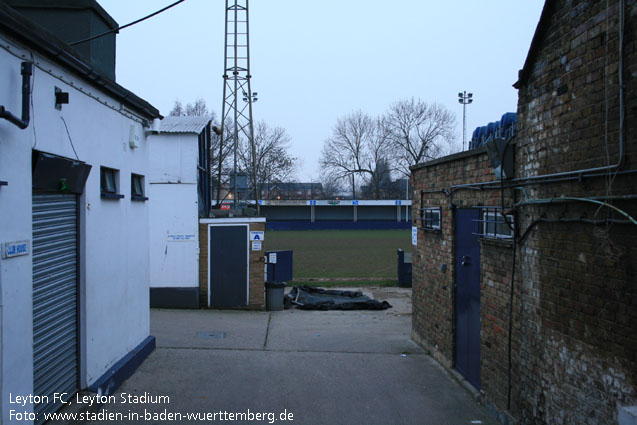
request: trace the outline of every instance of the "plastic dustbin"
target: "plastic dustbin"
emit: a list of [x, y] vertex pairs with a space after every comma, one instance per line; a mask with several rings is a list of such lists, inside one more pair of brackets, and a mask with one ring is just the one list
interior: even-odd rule
[[286, 283], [284, 282], [278, 282], [268, 281], [265, 283], [266, 293], [266, 311], [279, 311], [284, 309], [284, 294]]
[[398, 257], [397, 267], [398, 275], [398, 287], [412, 287], [412, 253], [405, 253], [402, 249], [398, 249], [397, 253]]

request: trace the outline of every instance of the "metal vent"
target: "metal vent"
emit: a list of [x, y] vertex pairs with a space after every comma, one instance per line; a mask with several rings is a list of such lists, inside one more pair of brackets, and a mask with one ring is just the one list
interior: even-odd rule
[[198, 332], [197, 333], [197, 337], [203, 339], [223, 339], [227, 336], [225, 332], [214, 332], [204, 331], [200, 331]]

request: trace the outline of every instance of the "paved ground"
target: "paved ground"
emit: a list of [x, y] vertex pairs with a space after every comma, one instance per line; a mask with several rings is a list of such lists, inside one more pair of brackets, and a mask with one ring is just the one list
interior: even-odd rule
[[[267, 313], [262, 312], [191, 310], [153, 310], [151, 314], [151, 332], [157, 339], [157, 348], [137, 371], [119, 390], [116, 402], [105, 406], [103, 412], [140, 414], [139, 420], [117, 421], [124, 424], [197, 423], [185, 417], [187, 413], [209, 415], [209, 423], [239, 423], [262, 424], [276, 422], [319, 425], [360, 424], [493, 424], [490, 416], [418, 346], [409, 339], [411, 327], [409, 290], [397, 288], [378, 288], [370, 292], [378, 299], [386, 299], [395, 307], [386, 311], [326, 312], [291, 310]], [[161, 404], [122, 404], [121, 393], [140, 395], [167, 396]], [[246, 414], [247, 420], [232, 421], [232, 414]], [[171, 421], [168, 414], [182, 413], [181, 420]]]

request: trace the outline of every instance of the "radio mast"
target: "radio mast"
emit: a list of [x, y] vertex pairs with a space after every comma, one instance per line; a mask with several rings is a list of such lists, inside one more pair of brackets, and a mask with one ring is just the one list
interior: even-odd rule
[[[240, 140], [245, 137], [251, 147], [252, 165], [252, 185], [258, 212], [258, 191], [256, 171], [256, 153], [253, 136], [254, 130], [252, 115], [252, 103], [256, 101], [257, 93], [252, 93], [251, 86], [249, 36], [249, 0], [226, 0], [223, 93], [222, 115], [221, 119], [220, 152], [228, 138], [233, 144], [234, 158], [232, 191], [233, 195], [234, 209], [237, 209], [238, 194], [237, 177], [237, 151]], [[219, 175], [219, 182], [221, 182], [221, 156], [220, 154]], [[226, 133], [226, 126], [231, 126], [231, 135]]]

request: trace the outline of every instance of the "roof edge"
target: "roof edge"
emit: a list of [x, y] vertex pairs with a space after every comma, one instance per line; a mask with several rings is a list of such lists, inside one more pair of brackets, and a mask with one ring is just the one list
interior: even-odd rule
[[512, 86], [517, 89], [526, 82], [531, 72], [532, 65], [534, 62], [538, 52], [538, 47], [549, 25], [549, 17], [553, 10], [554, 0], [546, 0], [535, 32], [531, 42], [523, 68], [518, 72], [518, 79]]
[[160, 111], [149, 103], [102, 74], [81, 59], [80, 55], [72, 48], [52, 34], [14, 10], [0, 0], [0, 30], [15, 40], [24, 44], [47, 57], [62, 66], [79, 75], [79, 77], [93, 84], [147, 119], [162, 118]]
[[410, 167], [411, 172], [418, 170], [445, 163], [481, 154], [486, 152], [486, 144], [476, 149], [470, 149], [465, 151], [459, 152], [442, 157], [434, 159], [424, 163], [416, 164]]
[[68, 9], [91, 9], [95, 10], [97, 14], [107, 25], [112, 30], [117, 30], [118, 33], [119, 25], [96, 0], [67, 0], [66, 2], [58, 0], [3, 0], [9, 5], [14, 7], [42, 9], [43, 8]]

